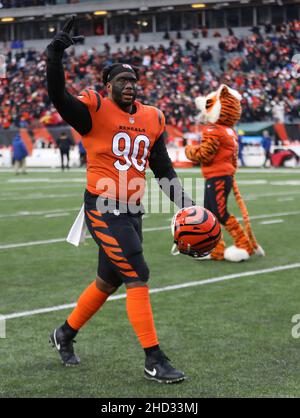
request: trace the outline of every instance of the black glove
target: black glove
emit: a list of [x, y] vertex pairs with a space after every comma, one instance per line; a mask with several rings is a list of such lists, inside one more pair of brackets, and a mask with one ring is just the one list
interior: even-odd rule
[[72, 15], [70, 19], [67, 20], [63, 27], [62, 31], [58, 32], [47, 47], [46, 52], [48, 57], [51, 58], [53, 55], [62, 57], [64, 50], [73, 45], [84, 40], [84, 36], [79, 36], [71, 37], [70, 34], [72, 28], [74, 24], [75, 19], [75, 15]]

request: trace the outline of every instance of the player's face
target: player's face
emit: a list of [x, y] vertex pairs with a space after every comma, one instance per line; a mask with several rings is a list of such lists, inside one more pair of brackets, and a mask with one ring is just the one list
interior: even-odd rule
[[136, 98], [137, 92], [137, 80], [134, 74], [129, 73], [125, 72], [119, 74], [112, 80], [111, 85], [112, 98], [120, 107], [125, 109], [131, 106], [134, 102]]

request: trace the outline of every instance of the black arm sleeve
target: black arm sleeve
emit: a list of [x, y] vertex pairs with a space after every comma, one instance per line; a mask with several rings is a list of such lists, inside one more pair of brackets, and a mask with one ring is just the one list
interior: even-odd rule
[[92, 127], [92, 119], [87, 106], [68, 92], [65, 87], [65, 79], [61, 53], [53, 50], [49, 45], [47, 51], [47, 77], [48, 93], [51, 101], [63, 119], [77, 131], [82, 135], [88, 134]]
[[157, 180], [160, 187], [163, 191], [170, 199], [173, 202], [180, 208], [187, 207], [195, 205], [191, 198], [185, 193], [178, 177], [174, 169], [166, 148], [164, 139], [165, 135], [163, 133], [153, 146], [150, 153], [149, 160], [149, 165], [155, 176]]

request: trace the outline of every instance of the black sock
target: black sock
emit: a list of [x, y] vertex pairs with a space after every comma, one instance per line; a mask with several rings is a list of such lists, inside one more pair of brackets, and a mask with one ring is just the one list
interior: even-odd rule
[[144, 351], [146, 355], [147, 356], [148, 356], [154, 353], [155, 352], [160, 350], [160, 346], [158, 345], [153, 346], [148, 348], [145, 348]]
[[70, 339], [73, 338], [77, 335], [78, 331], [73, 329], [68, 323], [66, 320], [65, 322], [61, 327], [63, 331]]

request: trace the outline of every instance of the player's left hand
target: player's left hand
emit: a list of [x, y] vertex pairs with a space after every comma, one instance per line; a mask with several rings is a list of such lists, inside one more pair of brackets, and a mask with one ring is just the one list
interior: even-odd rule
[[58, 52], [62, 52], [66, 49], [72, 45], [73, 45], [84, 40], [84, 36], [76, 36], [72, 37], [70, 34], [71, 31], [75, 21], [75, 15], [72, 15], [65, 23], [61, 31], [56, 34], [50, 43], [49, 46]]

